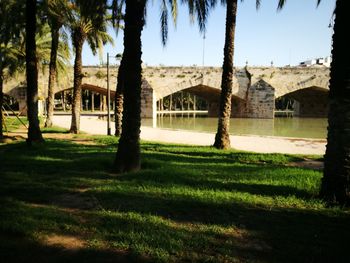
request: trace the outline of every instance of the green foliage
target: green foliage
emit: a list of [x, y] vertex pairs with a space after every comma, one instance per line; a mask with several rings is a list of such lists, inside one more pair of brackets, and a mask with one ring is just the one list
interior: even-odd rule
[[[349, 211], [336, 208], [329, 208], [317, 198], [321, 172], [308, 169], [289, 167], [289, 162], [298, 162], [303, 159], [298, 156], [278, 154], [260, 154], [232, 151], [221, 151], [208, 147], [198, 147], [142, 142], [142, 172], [114, 175], [110, 173], [118, 139], [113, 136], [94, 136], [80, 135], [73, 138], [72, 142], [47, 139], [47, 143], [29, 148], [23, 143], [0, 145], [0, 199], [2, 206], [0, 213], [0, 241], [5, 241], [0, 249], [4, 262], [17, 262], [23, 259], [23, 251], [27, 251], [36, 259], [43, 257], [49, 262], [68, 261], [100, 262], [106, 259], [118, 262], [177, 262], [181, 261], [196, 262], [276, 262], [327, 261], [340, 262], [347, 257], [346, 240], [350, 238]], [[51, 245], [44, 240], [53, 235], [58, 238], [68, 236], [81, 240], [84, 246], [72, 253], [62, 245]]]
[[[76, 48], [80, 41], [84, 42], [87, 41], [92, 52], [95, 56], [98, 52], [101, 62], [102, 61], [103, 51], [103, 46], [108, 43], [113, 44], [113, 39], [107, 32], [107, 28], [110, 24], [110, 20], [107, 20], [108, 14], [106, 8], [101, 8], [100, 12], [87, 12], [92, 6], [88, 7], [88, 2], [79, 1], [75, 4], [72, 4], [65, 14], [66, 18], [67, 24], [71, 33], [72, 41], [74, 47]], [[96, 5], [96, 8], [100, 8], [100, 6]]]

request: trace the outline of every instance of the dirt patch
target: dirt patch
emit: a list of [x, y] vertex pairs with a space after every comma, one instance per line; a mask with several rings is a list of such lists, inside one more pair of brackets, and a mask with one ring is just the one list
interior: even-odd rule
[[73, 138], [73, 134], [67, 133], [43, 133], [44, 138], [57, 139], [66, 139], [71, 140]]
[[[68, 140], [74, 143], [85, 145], [98, 145], [98, 144], [89, 138], [86, 138], [76, 137], [76, 134], [66, 133], [47, 133], [43, 132], [42, 134], [45, 140], [46, 139], [47, 139]], [[10, 143], [14, 141], [25, 140], [27, 137], [27, 130], [24, 128], [20, 128], [15, 131], [7, 133], [9, 134], [9, 135], [0, 140], [0, 143]]]
[[305, 160], [298, 162], [292, 162], [287, 165], [293, 167], [304, 168], [309, 169], [322, 171], [324, 167], [324, 163], [321, 161], [313, 160], [309, 159], [305, 159]]
[[84, 241], [77, 237], [65, 235], [64, 235], [53, 234], [48, 236], [44, 239], [45, 245], [52, 246], [63, 247], [64, 249], [71, 250], [76, 250], [81, 249], [86, 247], [86, 245]]
[[63, 140], [68, 140], [74, 143], [84, 145], [98, 145], [98, 144], [89, 138], [78, 138], [77, 139], [76, 134], [66, 133], [43, 133], [44, 138], [54, 139]]
[[25, 137], [20, 135], [14, 134], [10, 136], [4, 136], [1, 140], [0, 138], [0, 143], [5, 143], [5, 144], [14, 142], [23, 141], [25, 140]]
[[72, 139], [72, 142], [83, 145], [98, 145], [97, 143], [90, 139]]
[[60, 207], [69, 209], [86, 210], [92, 210], [101, 209], [101, 206], [98, 201], [95, 197], [90, 195], [84, 194], [84, 192], [80, 192], [76, 193], [70, 193], [61, 195], [56, 197], [53, 201], [53, 205], [59, 206]]

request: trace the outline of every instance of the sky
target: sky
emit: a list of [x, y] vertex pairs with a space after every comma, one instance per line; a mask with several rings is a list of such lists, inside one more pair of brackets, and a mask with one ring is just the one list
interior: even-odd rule
[[[316, 0], [289, 0], [282, 11], [276, 10], [278, 0], [263, 0], [259, 11], [255, 7], [255, 0], [246, 0], [238, 3], [237, 20], [235, 40], [234, 65], [239, 66], [245, 66], [248, 61], [248, 66], [269, 66], [272, 60], [275, 66], [296, 65], [303, 61], [314, 58], [330, 56], [332, 29], [328, 27], [331, 20], [336, 0], [322, 0], [320, 5], [316, 9]], [[179, 4], [178, 18], [176, 28], [169, 20], [169, 32], [167, 44], [164, 48], [161, 42], [160, 25], [159, 21], [160, 13], [160, 0], [148, 1], [146, 24], [142, 33], [143, 52], [142, 57], [143, 63], [149, 66], [190, 66], [194, 65], [202, 66], [204, 56], [204, 66], [222, 66], [225, 31], [225, 6], [218, 4], [208, 17], [207, 29], [204, 40], [196, 23], [190, 23], [187, 6]], [[106, 45], [103, 52], [105, 62], [107, 51], [112, 56], [123, 52], [123, 33], [121, 29], [117, 36], [112, 28], [109, 33], [115, 38], [114, 46]], [[83, 65], [97, 65], [101, 62], [99, 56], [93, 56], [88, 46], [84, 44], [83, 55]], [[114, 58], [109, 61], [113, 63]]]

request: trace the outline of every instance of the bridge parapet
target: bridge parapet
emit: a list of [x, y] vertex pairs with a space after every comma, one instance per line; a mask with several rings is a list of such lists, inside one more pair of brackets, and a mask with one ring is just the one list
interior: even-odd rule
[[[321, 67], [285, 67], [281, 68], [275, 67], [249, 67], [247, 68], [236, 68], [233, 80], [232, 95], [240, 100], [247, 101], [249, 93], [249, 89], [261, 80], [265, 82], [274, 89], [274, 99], [296, 91], [308, 88], [315, 87], [328, 91], [329, 73], [329, 68]], [[182, 90], [186, 90], [196, 93], [199, 97], [203, 92], [203, 97], [212, 102], [217, 103], [221, 85], [222, 69], [218, 67], [143, 67], [143, 77], [148, 83], [147, 94], [144, 92], [141, 96], [148, 96], [146, 105], [152, 105], [152, 110], [155, 110], [155, 104], [150, 102], [149, 97], [156, 101], [164, 97]], [[84, 76], [81, 84], [86, 84], [85, 87], [97, 87], [101, 90], [107, 88], [107, 72], [106, 67], [93, 66], [89, 66], [82, 69]], [[23, 94], [25, 83], [24, 73], [5, 82], [4, 88], [4, 92], [14, 97], [19, 101], [25, 100]], [[59, 76], [58, 83], [55, 90], [56, 93], [73, 87], [73, 70], [71, 67], [65, 76]], [[48, 69], [43, 72], [39, 72], [39, 98], [47, 98]], [[117, 81], [118, 67], [110, 66], [110, 89], [115, 92]], [[152, 115], [149, 110], [144, 110], [147, 116]]]

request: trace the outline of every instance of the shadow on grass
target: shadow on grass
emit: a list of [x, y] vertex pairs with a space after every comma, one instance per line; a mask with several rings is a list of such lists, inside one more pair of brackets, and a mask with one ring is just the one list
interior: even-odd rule
[[[149, 261], [230, 262], [235, 261], [288, 262], [345, 262], [348, 256], [347, 241], [350, 236], [349, 213], [324, 209], [312, 209], [258, 205], [249, 199], [240, 201], [229, 197], [225, 199], [225, 192], [264, 197], [287, 197], [291, 195], [309, 202], [314, 194], [310, 189], [296, 187], [288, 178], [299, 178], [302, 184], [318, 184], [320, 173], [280, 166], [280, 157], [258, 157], [259, 160], [272, 159], [271, 163], [255, 163], [256, 155], [252, 155], [253, 163], [249, 163], [250, 153], [241, 156], [247, 162], [243, 164], [233, 158], [234, 153], [223, 153], [224, 159], [218, 152], [210, 156], [209, 148], [199, 146], [195, 152], [189, 147], [179, 147], [146, 144], [147, 150], [143, 154], [145, 170], [110, 178], [109, 173], [115, 154], [115, 145], [78, 145], [72, 143], [48, 140], [46, 144], [29, 150], [24, 143], [0, 146], [0, 195], [2, 204], [0, 228], [1, 257], [13, 262], [19, 262], [25, 258], [38, 262], [134, 262]], [[55, 233], [82, 236], [91, 246], [74, 251], [46, 245], [33, 240], [38, 233]], [[98, 200], [98, 205], [86, 208], [72, 202], [58, 202], [59, 197], [73, 195], [87, 201]], [[165, 153], [169, 147], [173, 149], [170, 154]]]
[[5, 235], [0, 233], [0, 253], [2, 262], [45, 262], [50, 263], [73, 262], [122, 262], [120, 263], [129, 262], [149, 262], [151, 261], [132, 255], [130, 255], [126, 252], [119, 252], [115, 250], [91, 249], [93, 248], [79, 249], [66, 249], [61, 247], [49, 246], [30, 239], [26, 239], [19, 237], [15, 237], [12, 235]]

